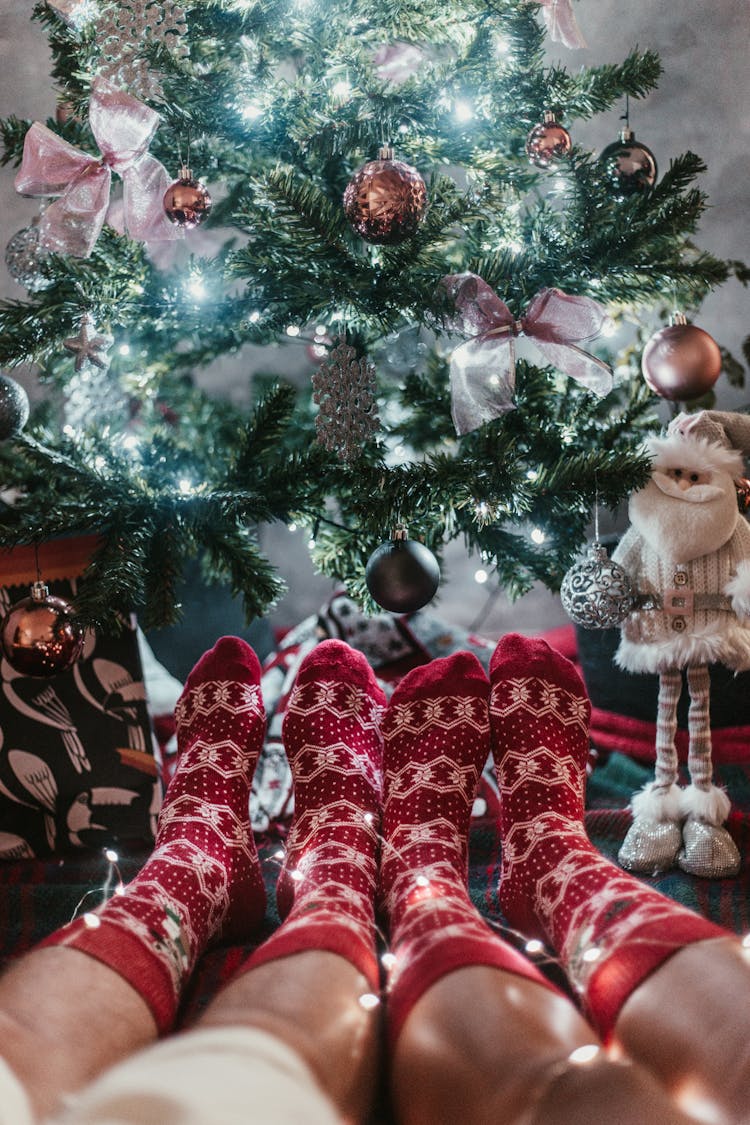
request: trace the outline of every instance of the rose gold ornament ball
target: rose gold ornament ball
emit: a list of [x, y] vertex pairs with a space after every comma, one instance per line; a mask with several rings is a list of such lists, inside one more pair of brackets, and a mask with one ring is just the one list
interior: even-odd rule
[[424, 180], [415, 168], [401, 161], [392, 158], [392, 149], [383, 148], [379, 159], [366, 163], [354, 175], [345, 189], [343, 200], [345, 214], [356, 233], [368, 242], [375, 244], [394, 245], [406, 240], [414, 234], [425, 213], [427, 196]]
[[544, 122], [535, 126], [529, 133], [526, 141], [525, 150], [530, 162], [538, 167], [545, 168], [549, 167], [553, 162], [569, 153], [572, 147], [572, 142], [569, 132], [557, 122], [552, 114], [545, 114]]
[[668, 400], [684, 401], [700, 397], [713, 387], [721, 371], [721, 355], [718, 345], [708, 333], [696, 326], [679, 321], [657, 331], [647, 343], [642, 356], [641, 366], [646, 383], [655, 393]]
[[190, 170], [183, 168], [180, 176], [167, 190], [163, 199], [164, 210], [168, 218], [178, 226], [187, 229], [192, 229], [204, 221], [210, 213], [212, 206], [211, 196], [203, 184], [191, 176]]
[[68, 670], [80, 658], [84, 644], [84, 633], [74, 620], [72, 607], [65, 599], [49, 595], [44, 583], [34, 583], [31, 596], [23, 599], [11, 607], [0, 627], [0, 638], [3, 654], [13, 669], [22, 674], [37, 677], [50, 677]]

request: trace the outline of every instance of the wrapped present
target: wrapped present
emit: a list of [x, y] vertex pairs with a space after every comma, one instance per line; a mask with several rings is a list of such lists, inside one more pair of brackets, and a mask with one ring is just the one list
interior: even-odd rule
[[[75, 848], [100, 848], [121, 841], [152, 841], [161, 800], [161, 786], [135, 619], [127, 615], [119, 635], [86, 633], [81, 658], [68, 670], [52, 676], [37, 677], [20, 673], [4, 657], [0, 666], [0, 858], [13, 859], [47, 855]], [[33, 547], [15, 548], [0, 554], [0, 611], [4, 617], [9, 608], [28, 595], [30, 585], [41, 571], [51, 595], [72, 601], [97, 539], [92, 536], [56, 540], [38, 547], [38, 565]]]

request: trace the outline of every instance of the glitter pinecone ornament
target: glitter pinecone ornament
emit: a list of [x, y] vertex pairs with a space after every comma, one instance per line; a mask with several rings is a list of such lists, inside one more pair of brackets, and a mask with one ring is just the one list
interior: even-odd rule
[[586, 558], [569, 569], [564, 576], [560, 592], [562, 606], [575, 625], [587, 629], [607, 629], [620, 625], [636, 606], [636, 595], [631, 582], [623, 568], [611, 560], [605, 547], [597, 541], [590, 545]]
[[317, 441], [325, 448], [338, 454], [342, 461], [351, 461], [361, 455], [364, 444], [378, 428], [379, 423], [375, 395], [375, 367], [364, 357], [358, 357], [354, 348], [340, 341], [312, 376], [313, 400], [319, 407], [316, 422]]
[[345, 189], [343, 200], [345, 214], [356, 233], [370, 244], [394, 245], [403, 242], [415, 233], [425, 213], [427, 196], [424, 180], [415, 168], [395, 158], [391, 146], [382, 146], [378, 159], [365, 164], [356, 172]]
[[84, 645], [84, 632], [75, 621], [72, 607], [65, 599], [49, 595], [49, 589], [42, 581], [32, 583], [30, 596], [21, 600], [11, 607], [0, 626], [0, 640], [4, 657], [14, 670], [22, 674], [37, 677], [50, 677], [68, 670], [81, 656]]
[[374, 601], [382, 608], [392, 613], [403, 614], [415, 612], [423, 607], [434, 597], [440, 583], [440, 569], [435, 556], [424, 544], [409, 539], [406, 528], [398, 525], [394, 530], [391, 540], [380, 545], [370, 556], [366, 565], [365, 578], [367, 587]]
[[534, 126], [528, 135], [525, 146], [525, 150], [530, 162], [538, 167], [545, 168], [549, 167], [553, 162], [569, 153], [572, 147], [572, 142], [569, 132], [557, 122], [554, 112], [545, 111], [542, 123]]
[[95, 40], [101, 51], [98, 73], [141, 99], [158, 99], [162, 94], [160, 82], [143, 53], [144, 46], [163, 46], [180, 59], [188, 54], [187, 45], [182, 41], [187, 29], [184, 9], [170, 0], [117, 0], [115, 4], [104, 5], [96, 24]]

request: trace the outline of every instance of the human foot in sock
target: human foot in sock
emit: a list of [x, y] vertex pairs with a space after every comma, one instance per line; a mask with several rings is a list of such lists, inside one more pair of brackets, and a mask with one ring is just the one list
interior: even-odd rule
[[479, 777], [489, 753], [488, 684], [485, 673], [474, 655], [460, 652], [411, 671], [396, 688], [383, 721], [384, 767], [383, 841], [379, 893], [389, 923], [393, 964], [388, 986], [389, 1039], [394, 1043], [409, 1012], [430, 986], [447, 973], [467, 965], [487, 965], [518, 973], [547, 985], [529, 961], [495, 935], [470, 901], [467, 887], [468, 837], [472, 805]]
[[545, 937], [559, 956], [574, 988], [582, 995], [592, 1018], [604, 1035], [610, 1031], [623, 1003], [645, 976], [686, 943], [724, 935], [722, 930], [635, 879], [603, 857], [589, 841], [583, 824], [590, 707], [581, 678], [572, 664], [543, 641], [509, 633], [500, 641], [490, 663], [490, 724], [501, 798], [502, 866], [499, 898], [506, 920], [529, 936]]
[[340, 640], [326, 640], [317, 645], [302, 663], [285, 715], [282, 735], [293, 778], [294, 816], [287, 840], [285, 860], [277, 883], [277, 905], [284, 924], [250, 959], [246, 968], [308, 949], [327, 950], [347, 958], [377, 987], [378, 973], [374, 942], [374, 897], [382, 782], [382, 744], [380, 721], [386, 700], [365, 657]]
[[71, 946], [101, 960], [131, 983], [151, 1007], [161, 1033], [173, 1020], [183, 984], [207, 943], [219, 935], [227, 939], [244, 937], [261, 921], [265, 910], [265, 892], [248, 813], [250, 786], [266, 728], [260, 689], [260, 667], [254, 652], [240, 638], [224, 637], [202, 657], [189, 676], [175, 711], [179, 757], [160, 813], [153, 853], [134, 880], [95, 914], [81, 917], [42, 943]]

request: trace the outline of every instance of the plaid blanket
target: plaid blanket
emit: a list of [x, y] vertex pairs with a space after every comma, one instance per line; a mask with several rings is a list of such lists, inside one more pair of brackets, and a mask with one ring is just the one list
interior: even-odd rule
[[[80, 852], [45, 860], [23, 860], [0, 865], [0, 963], [16, 956], [80, 912], [94, 907], [112, 892], [112, 878], [130, 881], [147, 857], [142, 844], [129, 846], [126, 840], [118, 846], [117, 872], [101, 852]], [[669, 896], [737, 933], [750, 932], [750, 754], [746, 763], [731, 761], [717, 766], [717, 781], [727, 787], [734, 806], [728, 826], [745, 860], [737, 879], [702, 880], [676, 870], [643, 879]], [[230, 978], [247, 954], [279, 924], [273, 897], [279, 862], [274, 856], [288, 824], [289, 794], [278, 792], [278, 776], [267, 791], [260, 790], [266, 826], [257, 838], [270, 903], [263, 929], [248, 945], [213, 948], [202, 959], [183, 1004], [180, 1023], [189, 1025], [221, 985]], [[633, 793], [652, 777], [652, 767], [614, 750], [596, 760], [589, 777], [586, 826], [593, 843], [613, 861], [631, 820], [627, 807]], [[505, 929], [497, 894], [501, 855], [493, 786], [487, 770], [484, 802], [478, 803], [471, 830], [469, 879], [472, 899], [491, 924], [512, 941], [522, 943], [522, 937]], [[407, 667], [458, 648], [471, 648], [487, 664], [492, 649], [487, 642], [448, 630], [444, 624], [428, 618], [419, 623], [400, 624], [396, 658], [378, 662], [373, 645], [379, 633], [383, 653], [394, 640], [385, 629], [370, 635], [369, 657], [380, 674], [385, 670], [391, 687]], [[340, 617], [313, 625], [314, 638], [338, 634], [351, 641], [342, 604], [332, 605]], [[290, 682], [288, 666], [275, 677], [284, 690], [278, 690], [271, 708], [279, 721]], [[296, 659], [299, 633], [271, 660], [274, 667]], [[572, 639], [567, 632], [549, 640], [575, 656]], [[547, 970], [560, 983], [560, 974], [553, 963]]]

